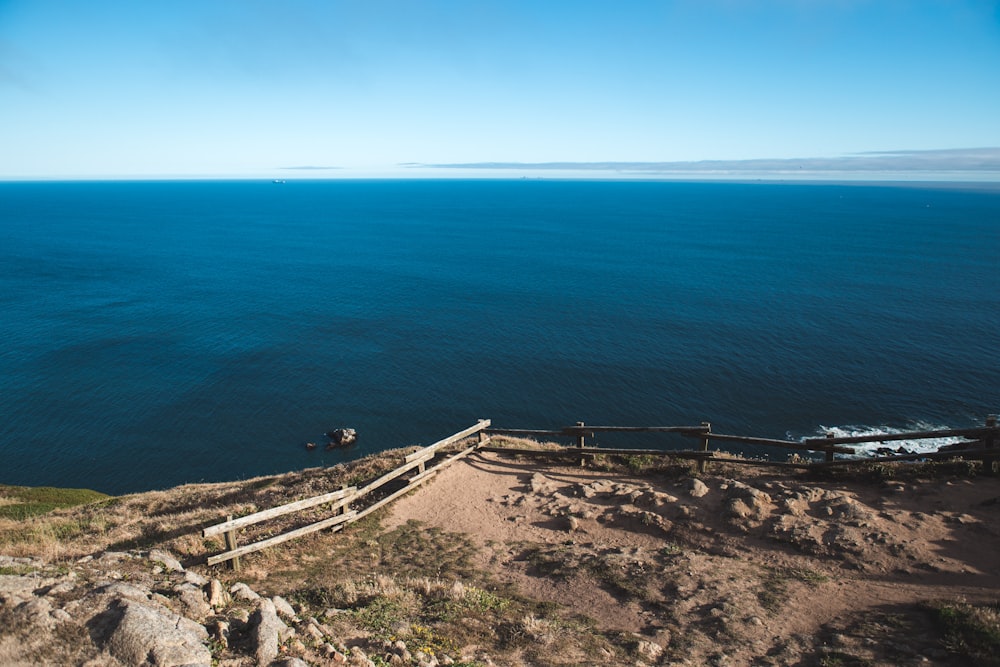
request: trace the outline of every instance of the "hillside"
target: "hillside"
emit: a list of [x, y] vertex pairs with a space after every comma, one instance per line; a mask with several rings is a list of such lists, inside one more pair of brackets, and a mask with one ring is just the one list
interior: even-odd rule
[[[1000, 664], [1000, 516], [1000, 479], [967, 462], [882, 466], [823, 475], [716, 465], [701, 476], [686, 464], [637, 458], [599, 459], [586, 468], [478, 452], [393, 504], [338, 533], [319, 533], [243, 558], [241, 571], [203, 565], [205, 558], [224, 549], [221, 538], [201, 538], [201, 527], [370, 479], [398, 464], [406, 449], [344, 465], [229, 483], [192, 485], [115, 498], [38, 514], [6, 511], [0, 525], [0, 664], [261, 664], [670, 665], [927, 665]], [[246, 532], [241, 541], [278, 533], [293, 525], [288, 518]], [[294, 522], [323, 517], [319, 507]], [[0, 508], [22, 502], [8, 497]]]

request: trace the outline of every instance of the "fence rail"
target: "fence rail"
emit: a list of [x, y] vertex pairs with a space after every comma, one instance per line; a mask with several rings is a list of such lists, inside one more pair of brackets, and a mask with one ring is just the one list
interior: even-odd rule
[[[234, 519], [231, 515], [223, 522], [202, 529], [202, 537], [208, 537], [221, 534], [225, 536], [226, 551], [209, 557], [206, 564], [213, 565], [225, 562], [232, 562], [234, 569], [239, 569], [239, 557], [325, 529], [339, 530], [371, 513], [416, 487], [444, 468], [490, 442], [490, 438], [485, 432], [492, 422], [487, 419], [448, 437], [420, 449], [404, 457], [404, 463], [362, 487], [351, 487], [296, 501]], [[238, 531], [243, 528], [327, 503], [332, 516], [275, 536], [238, 547]], [[407, 479], [403, 487], [374, 502], [366, 503], [371, 493], [415, 470], [416, 474]], [[428, 467], [442, 449], [474, 435], [478, 436], [474, 444]], [[351, 504], [367, 504], [362, 509], [351, 509]]]

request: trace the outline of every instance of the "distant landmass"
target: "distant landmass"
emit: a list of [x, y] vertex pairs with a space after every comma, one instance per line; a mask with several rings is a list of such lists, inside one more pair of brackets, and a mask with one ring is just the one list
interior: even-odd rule
[[642, 162], [550, 162], [534, 163], [512, 162], [485, 162], [437, 164], [407, 163], [401, 166], [411, 167], [451, 169], [568, 170], [582, 170], [657, 173], [698, 172], [714, 173], [723, 172], [793, 172], [798, 171], [821, 172], [932, 172], [951, 171], [974, 172], [1000, 172], [1000, 146], [986, 148], [883, 151], [862, 153], [837, 157], [725, 160]]

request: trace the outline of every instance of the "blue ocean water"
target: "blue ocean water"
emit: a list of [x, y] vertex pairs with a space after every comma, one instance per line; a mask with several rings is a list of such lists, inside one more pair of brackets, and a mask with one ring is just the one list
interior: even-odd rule
[[[715, 431], [770, 437], [803, 437], [832, 426], [972, 426], [1000, 408], [1000, 194], [995, 186], [444, 180], [437, 181], [141, 182], [0, 183], [0, 483], [81, 486], [117, 493], [329, 465], [386, 448], [431, 442], [484, 418], [508, 428], [554, 428], [571, 424], [676, 425], [711, 421]], [[348, 451], [306, 451], [304, 443], [339, 425], [358, 429], [360, 443]]]

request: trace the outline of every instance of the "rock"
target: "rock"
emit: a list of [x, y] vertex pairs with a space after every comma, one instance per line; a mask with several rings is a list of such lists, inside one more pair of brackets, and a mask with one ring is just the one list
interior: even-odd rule
[[184, 572], [184, 568], [179, 561], [166, 551], [158, 549], [154, 549], [149, 552], [148, 557], [150, 561], [161, 563], [167, 571], [180, 572]]
[[207, 601], [201, 588], [189, 583], [185, 583], [174, 587], [174, 590], [183, 606], [186, 616], [193, 619], [202, 619], [211, 613], [212, 610]]
[[229, 589], [234, 599], [249, 601], [255, 601], [260, 599], [260, 596], [246, 584], [241, 582], [238, 582]]
[[64, 581], [48, 588], [44, 593], [46, 595], [59, 595], [71, 592], [76, 588], [76, 584], [71, 581]]
[[314, 640], [318, 642], [324, 640], [325, 636], [321, 629], [313, 622], [309, 622], [305, 627], [305, 634], [312, 638]]
[[337, 447], [346, 447], [355, 443], [357, 439], [357, 434], [355, 429], [351, 428], [338, 428], [327, 432], [325, 435], [329, 438], [328, 448]]
[[132, 600], [140, 602], [147, 602], [151, 594], [149, 590], [130, 584], [119, 582], [115, 582], [98, 587], [95, 591], [95, 594], [109, 596], [117, 599]]
[[579, 530], [580, 525], [579, 521], [576, 517], [572, 516], [566, 516], [566, 531], [573, 532]]
[[16, 608], [19, 615], [33, 625], [45, 628], [50, 628], [55, 625], [55, 620], [50, 614], [52, 611], [52, 604], [45, 598], [35, 597], [28, 601], [21, 604]]
[[205, 587], [210, 582], [207, 578], [193, 571], [185, 571], [184, 576], [184, 581], [195, 585], [199, 587]]
[[107, 640], [107, 648], [111, 655], [126, 665], [157, 666], [210, 665], [212, 658], [211, 653], [201, 642], [207, 638], [207, 632], [200, 626], [163, 608], [130, 600], [120, 600], [113, 603], [112, 611], [121, 613], [117, 624]]
[[50, 614], [52, 618], [59, 622], [64, 622], [72, 620], [72, 615], [64, 609], [54, 609]]
[[268, 665], [278, 656], [279, 634], [283, 623], [278, 619], [274, 604], [270, 599], [262, 598], [260, 602], [260, 607], [254, 615], [254, 624], [252, 635], [255, 657], [259, 665]]
[[208, 585], [208, 604], [214, 609], [219, 609], [225, 607], [228, 603], [228, 596], [222, 586], [221, 582], [217, 579], [212, 579]]
[[33, 596], [33, 591], [38, 588], [41, 581], [34, 577], [14, 575], [0, 575], [0, 604], [15, 606], [29, 599]]
[[658, 661], [664, 650], [661, 646], [652, 642], [644, 640], [640, 640], [637, 645], [636, 650], [637, 654], [645, 661], [654, 662]]
[[244, 625], [248, 625], [250, 618], [250, 612], [245, 609], [240, 608], [229, 611], [229, 615], [230, 619]]
[[698, 479], [693, 479], [689, 481], [688, 492], [692, 497], [701, 498], [709, 492], [709, 488], [705, 483]]
[[211, 634], [213, 639], [223, 648], [228, 648], [229, 644], [230, 628], [230, 624], [227, 622], [222, 620], [218, 620], [212, 625], [213, 629]]
[[283, 660], [271, 662], [271, 667], [308, 667], [308, 664], [301, 659], [296, 657], [291, 657]]
[[297, 620], [297, 616], [293, 608], [285, 599], [280, 596], [273, 596], [272, 601], [278, 614], [285, 617], [293, 620]]
[[726, 507], [726, 512], [727, 516], [737, 519], [744, 519], [752, 514], [752, 510], [741, 498], [733, 498], [728, 501]]
[[353, 666], [362, 667], [368, 667], [374, 664], [368, 657], [364, 651], [359, 646], [354, 646], [349, 650], [350, 655], [347, 662]]

